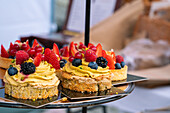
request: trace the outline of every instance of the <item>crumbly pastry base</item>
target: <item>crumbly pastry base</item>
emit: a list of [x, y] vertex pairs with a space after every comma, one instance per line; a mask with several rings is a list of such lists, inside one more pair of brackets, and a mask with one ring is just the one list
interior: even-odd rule
[[96, 78], [82, 77], [73, 75], [66, 72], [62, 72], [62, 76], [61, 74], [60, 81], [61, 79], [62, 83], [63, 88], [64, 88], [80, 92], [92, 92], [103, 91], [111, 88], [112, 85], [111, 80], [111, 75], [106, 75], [99, 77], [101, 78]]
[[10, 65], [12, 65], [12, 60], [14, 59], [5, 58], [0, 56], [0, 67], [5, 69], [9, 68]]
[[112, 79], [112, 81], [119, 81], [127, 79], [127, 72], [128, 66], [125, 65], [125, 67], [120, 69], [116, 69], [112, 70], [112, 72], [114, 75]]
[[30, 86], [15, 86], [8, 83], [5, 83], [5, 94], [7, 94], [13, 97], [23, 99], [45, 99], [49, 97], [56, 96], [54, 95], [58, 96], [58, 87], [56, 86], [48, 88], [36, 88], [29, 85]]

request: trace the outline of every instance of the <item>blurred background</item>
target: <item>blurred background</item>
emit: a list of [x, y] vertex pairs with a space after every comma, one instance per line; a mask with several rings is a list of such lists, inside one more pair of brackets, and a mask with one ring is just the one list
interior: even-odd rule
[[[117, 54], [124, 55], [125, 61], [129, 68], [129, 73], [149, 78], [148, 81], [137, 83], [134, 91], [128, 96], [120, 100], [89, 109], [88, 113], [129, 113], [149, 113], [170, 112], [170, 45], [170, 0], [91, 0], [91, 23], [90, 42], [95, 43], [93, 44], [101, 43], [104, 49], [108, 50], [113, 49]], [[25, 1], [21, 0], [0, 0], [0, 44], [4, 45], [6, 49], [9, 47], [10, 42], [17, 40], [25, 41], [29, 39], [31, 44], [32, 40], [36, 39], [45, 47], [53, 48], [51, 43], [57, 43], [60, 48], [68, 44], [72, 41], [79, 42], [84, 42], [85, 4], [86, 0], [29, 0]], [[4, 112], [27, 112], [31, 113], [36, 112], [51, 113], [55, 112], [56, 113], [78, 113], [80, 109], [78, 108], [54, 110], [25, 110], [1, 108]]]

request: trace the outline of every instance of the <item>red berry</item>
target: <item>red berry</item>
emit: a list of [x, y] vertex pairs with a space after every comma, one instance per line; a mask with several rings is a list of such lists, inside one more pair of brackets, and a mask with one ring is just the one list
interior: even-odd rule
[[79, 47], [79, 49], [84, 49], [85, 50], [87, 48], [84, 44], [80, 44]]
[[21, 49], [22, 50], [28, 49], [27, 48], [27, 44], [22, 44]]
[[20, 48], [18, 44], [14, 44], [14, 49], [18, 50], [16, 51], [20, 50]]
[[101, 57], [102, 55], [102, 45], [99, 43], [96, 47], [97, 50], [96, 51], [97, 57]]
[[58, 56], [60, 57], [60, 60], [62, 60], [62, 56]]
[[83, 57], [82, 53], [81, 52], [77, 52], [75, 55], [75, 58], [78, 59], [82, 59]]
[[53, 46], [53, 50], [55, 54], [59, 55], [59, 49], [56, 43], [54, 43]]
[[49, 48], [46, 48], [44, 54], [45, 57], [44, 58], [45, 61], [49, 62], [51, 51]]
[[89, 49], [93, 50], [95, 53], [97, 50], [97, 48], [93, 45], [91, 45]]
[[9, 56], [8, 52], [6, 50], [2, 44], [1, 46], [1, 57], [3, 57], [8, 58]]
[[88, 49], [85, 54], [85, 61], [88, 62], [94, 62], [97, 58], [97, 56], [94, 51], [93, 51], [89, 49]]
[[28, 52], [28, 53], [30, 56], [34, 56], [35, 52], [36, 53], [34, 48], [31, 48]]
[[29, 57], [28, 53], [23, 50], [20, 50], [16, 52], [16, 64], [21, 64], [25, 61], [29, 59]]
[[115, 62], [112, 56], [110, 55], [106, 55], [106, 57], [105, 57], [108, 62], [107, 66], [109, 66], [109, 69], [115, 69]]
[[10, 46], [9, 50], [14, 49], [14, 44], [13, 46], [12, 42], [10, 42]]
[[10, 50], [9, 51], [9, 55], [11, 56], [15, 56], [17, 51], [16, 49], [12, 49]]
[[124, 62], [124, 58], [122, 56], [118, 55], [116, 57], [116, 63], [119, 63]]
[[44, 61], [45, 56], [43, 55], [42, 54], [41, 60]]
[[70, 63], [71, 62], [75, 59], [74, 56], [70, 56], [69, 59]]
[[36, 52], [34, 55], [35, 57], [39, 54], [41, 54], [41, 52]]
[[39, 54], [34, 58], [34, 64], [36, 67], [40, 65], [42, 58], [41, 60], [42, 56], [41, 53], [37, 53]]
[[59, 69], [60, 69], [60, 63], [58, 58], [56, 54], [55, 54], [52, 50], [50, 54], [49, 63], [54, 67], [52, 68]]
[[35, 49], [36, 52], [41, 53], [43, 50], [41, 46], [36, 46]]

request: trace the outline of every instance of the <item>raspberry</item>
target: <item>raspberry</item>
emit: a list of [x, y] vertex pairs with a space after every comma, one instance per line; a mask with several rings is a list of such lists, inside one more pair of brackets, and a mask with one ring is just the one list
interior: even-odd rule
[[16, 64], [21, 64], [25, 61], [29, 59], [29, 57], [28, 53], [23, 50], [20, 50], [16, 52]]
[[116, 63], [119, 63], [124, 62], [124, 58], [122, 56], [118, 55], [116, 57]]
[[85, 54], [85, 61], [88, 62], [94, 62], [96, 60], [97, 56], [94, 51], [93, 51], [89, 49], [88, 49]]

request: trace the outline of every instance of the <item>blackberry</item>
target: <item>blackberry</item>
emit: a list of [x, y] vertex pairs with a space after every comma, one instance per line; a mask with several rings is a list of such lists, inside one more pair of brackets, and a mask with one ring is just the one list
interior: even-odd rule
[[108, 63], [108, 61], [103, 57], [98, 57], [96, 61], [96, 62], [98, 65], [99, 66], [103, 68], [106, 68]]
[[31, 62], [26, 62], [22, 64], [21, 65], [21, 71], [19, 72], [23, 72], [25, 74], [31, 74], [35, 72], [35, 68], [36, 68], [34, 64]]
[[80, 59], [75, 59], [72, 61], [72, 65], [78, 67], [80, 65], [82, 65], [82, 60]]
[[8, 73], [11, 77], [12, 76], [18, 73], [18, 71], [15, 67], [11, 67], [8, 69]]

